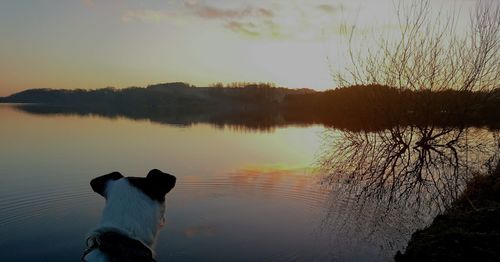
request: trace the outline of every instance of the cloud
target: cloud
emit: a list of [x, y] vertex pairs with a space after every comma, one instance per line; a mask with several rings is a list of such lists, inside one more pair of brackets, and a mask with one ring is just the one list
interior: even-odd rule
[[249, 36], [258, 36], [261, 34], [257, 31], [257, 27], [254, 23], [250, 22], [243, 22], [231, 21], [226, 24], [225, 25], [226, 28], [234, 32]]
[[296, 4], [279, 4], [272, 2], [266, 5], [262, 4], [246, 5], [232, 5], [231, 7], [211, 5], [193, 0], [185, 0], [185, 6], [193, 16], [203, 19], [217, 21], [226, 29], [246, 37], [255, 37], [275, 39], [299, 39], [303, 40], [322, 39], [338, 32], [333, 29], [338, 22], [338, 16], [332, 15], [342, 9], [342, 5], [335, 5], [313, 1], [298, 5]]
[[159, 22], [167, 18], [184, 16], [189, 17], [196, 17], [209, 20], [222, 20], [224, 23], [224, 27], [236, 31], [244, 31], [250, 27], [249, 23], [243, 22], [244, 19], [267, 18], [272, 18], [274, 14], [272, 10], [261, 7], [257, 8], [252, 6], [248, 6], [241, 8], [234, 8], [230, 9], [201, 4], [194, 0], [184, 1], [184, 8], [167, 10], [145, 9], [126, 9], [122, 15], [122, 21], [127, 22], [133, 21], [146, 22]]
[[272, 18], [274, 16], [274, 12], [272, 10], [264, 8], [258, 8], [257, 10], [260, 15], [268, 18]]
[[275, 17], [275, 11], [264, 6], [257, 6], [249, 5], [229, 8], [218, 7], [211, 5], [202, 4], [194, 0], [185, 1], [185, 6], [193, 16], [203, 19], [218, 21], [220, 21], [223, 27], [235, 33], [248, 37], [271, 36], [277, 36], [281, 34], [276, 30], [278, 26], [273, 20]]
[[318, 5], [317, 8], [327, 13], [331, 13], [330, 14], [337, 12], [340, 8], [338, 8], [332, 5], [326, 4], [320, 4], [322, 5]]
[[244, 9], [223, 9], [207, 6], [201, 6], [195, 10], [196, 14], [200, 17], [210, 19], [218, 19], [223, 18], [221, 19], [231, 18], [229, 19], [241, 18], [250, 16], [253, 12], [253, 9], [252, 9], [248, 7]]
[[314, 1], [309, 2], [300, 5], [271, 2], [256, 4], [243, 4], [231, 2], [226, 5], [220, 3], [210, 2], [210, 3], [197, 0], [183, 0], [182, 2], [165, 6], [161, 9], [127, 9], [122, 14], [122, 22], [158, 22], [166, 20], [173, 21], [182, 20], [186, 18], [206, 20], [218, 24], [227, 30], [245, 37], [254, 37], [276, 39], [299, 39], [303, 40], [320, 39], [333, 34], [341, 34], [332, 28], [338, 28], [338, 16], [332, 15], [342, 9], [342, 5], [335, 5]]
[[176, 14], [172, 12], [157, 10], [145, 9], [141, 9], [131, 10], [129, 9], [124, 12], [122, 16], [122, 21], [125, 22], [137, 21], [140, 22], [159, 22], [165, 19], [165, 18], [175, 16]]
[[239, 19], [253, 17], [264, 17], [271, 18], [274, 14], [272, 10], [260, 7], [258, 8], [252, 6], [248, 6], [239, 8], [234, 8], [230, 9], [211, 6], [203, 4], [199, 4], [194, 1], [187, 1], [185, 5], [187, 8], [192, 10], [196, 16], [207, 19]]
[[271, 20], [265, 20], [263, 21], [253, 22], [249, 21], [245, 22], [234, 21], [230, 21], [224, 24], [224, 27], [235, 33], [248, 37], [265, 37], [275, 39], [283, 39], [290, 38], [292, 35], [278, 24]]

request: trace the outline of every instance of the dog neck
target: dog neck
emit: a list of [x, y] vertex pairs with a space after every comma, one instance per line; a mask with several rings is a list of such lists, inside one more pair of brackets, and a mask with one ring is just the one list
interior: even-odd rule
[[139, 240], [131, 238], [124, 233], [117, 229], [111, 228], [102, 228], [92, 232], [87, 239], [87, 247], [82, 256], [81, 261], [105, 261], [112, 262], [116, 261], [131, 262], [139, 261], [150, 262], [154, 262], [152, 249]]

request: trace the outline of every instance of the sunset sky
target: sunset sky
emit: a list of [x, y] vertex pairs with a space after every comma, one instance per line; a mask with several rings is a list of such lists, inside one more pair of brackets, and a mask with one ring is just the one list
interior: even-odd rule
[[[346, 27], [356, 24], [359, 32], [372, 30], [389, 31], [398, 29], [393, 10], [394, 4], [393, 0], [258, 0], [254, 1], [232, 0], [146, 0], [142, 1], [124, 0], [75, 0], [71, 1], [53, 0], [27, 1], [1, 1], [0, 6], [0, 96], [30, 88], [88, 88], [142, 86], [154, 83], [180, 81], [202, 86], [217, 82], [249, 81], [274, 82], [280, 86], [322, 89], [335, 87], [330, 73], [345, 65]], [[441, 7], [451, 5], [469, 9], [474, 1], [466, 0], [433, 0], [433, 5]]]

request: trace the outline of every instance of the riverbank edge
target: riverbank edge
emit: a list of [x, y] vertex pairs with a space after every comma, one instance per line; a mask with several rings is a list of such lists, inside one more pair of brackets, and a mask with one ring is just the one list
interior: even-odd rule
[[476, 176], [468, 185], [462, 196], [447, 210], [442, 214], [437, 216], [429, 227], [414, 232], [404, 253], [398, 251], [395, 257], [395, 262], [420, 261], [475, 261], [479, 259], [483, 261], [500, 261], [500, 160], [495, 169], [486, 175]]

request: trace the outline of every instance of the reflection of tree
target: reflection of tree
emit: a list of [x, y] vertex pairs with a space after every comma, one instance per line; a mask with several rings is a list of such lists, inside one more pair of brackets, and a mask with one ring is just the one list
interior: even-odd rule
[[334, 223], [336, 229], [354, 230], [362, 237], [379, 244], [390, 253], [400, 245], [404, 244], [411, 233], [417, 228], [421, 227], [438, 213], [450, 205], [462, 192], [467, 182], [473, 175], [486, 172], [486, 165], [498, 156], [498, 137], [492, 132], [482, 129], [459, 129], [409, 126], [407, 127], [395, 127], [386, 131], [374, 132], [345, 132], [329, 131], [325, 133], [322, 153], [319, 157], [319, 165], [326, 175], [324, 180], [331, 188], [333, 192], [332, 205], [328, 223]]
[[[273, 132], [276, 128], [283, 127], [290, 124], [296, 124], [287, 122], [278, 114], [270, 114], [270, 109], [266, 108], [255, 110], [250, 110], [239, 108], [229, 108], [231, 109], [209, 107], [205, 108], [182, 108], [160, 107], [151, 107], [132, 105], [125, 106], [117, 104], [113, 104], [98, 106], [64, 106], [29, 104], [20, 104], [12, 106], [14, 109], [31, 114], [42, 115], [60, 115], [97, 116], [107, 118], [125, 118], [137, 121], [150, 121], [156, 123], [175, 126], [187, 127], [198, 124], [208, 124], [216, 128], [227, 128], [242, 132]], [[308, 123], [297, 123], [305, 125]]]

